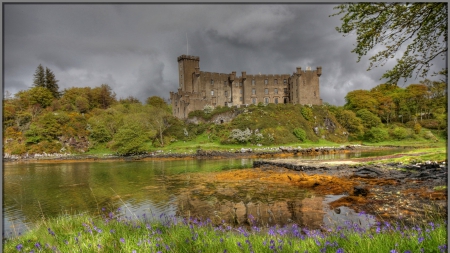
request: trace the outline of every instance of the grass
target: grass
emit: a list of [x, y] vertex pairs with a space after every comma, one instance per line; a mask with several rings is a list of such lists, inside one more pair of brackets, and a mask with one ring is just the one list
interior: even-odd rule
[[[283, 227], [272, 227], [263, 229], [256, 227], [233, 227], [227, 224], [214, 225], [208, 221], [200, 221], [196, 219], [181, 219], [174, 216], [162, 215], [158, 217], [142, 215], [142, 217], [123, 217], [120, 213], [105, 212], [99, 217], [95, 217], [84, 214], [80, 215], [64, 215], [53, 219], [40, 221], [34, 229], [21, 236], [4, 240], [3, 252], [161, 252], [425, 252], [446, 252], [447, 246], [447, 223], [444, 221], [407, 227], [401, 224], [379, 223], [366, 227], [362, 227], [357, 223], [347, 222], [344, 227], [326, 228], [321, 231], [301, 228], [294, 224]], [[360, 214], [362, 220], [370, 217], [364, 213]], [[254, 221], [253, 217], [249, 216], [250, 223]]]

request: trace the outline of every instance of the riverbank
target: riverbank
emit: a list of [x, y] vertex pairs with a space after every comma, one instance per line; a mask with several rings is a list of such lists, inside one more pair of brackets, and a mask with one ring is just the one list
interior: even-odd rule
[[298, 156], [306, 156], [330, 154], [370, 151], [389, 149], [397, 149], [401, 148], [406, 150], [412, 148], [408, 146], [377, 146], [355, 145], [346, 145], [337, 147], [298, 147], [287, 146], [260, 148], [249, 148], [245, 147], [227, 150], [204, 150], [200, 148], [195, 151], [180, 153], [161, 150], [138, 155], [128, 156], [120, 156], [111, 154], [95, 155], [69, 154], [29, 154], [21, 156], [5, 154], [3, 158], [3, 162], [12, 162], [23, 161], [27, 162], [46, 161], [94, 161], [123, 160], [127, 161], [138, 160], [163, 159], [215, 159], [238, 158], [280, 158]]

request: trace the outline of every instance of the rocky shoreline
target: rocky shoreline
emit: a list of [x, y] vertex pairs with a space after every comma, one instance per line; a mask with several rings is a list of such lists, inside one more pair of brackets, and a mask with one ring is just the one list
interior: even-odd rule
[[439, 215], [447, 215], [447, 201], [448, 167], [446, 161], [441, 163], [429, 161], [423, 163], [407, 164], [398, 163], [360, 164], [365, 160], [313, 161], [301, 161], [293, 159], [278, 159], [274, 160], [268, 160], [254, 161], [253, 167], [268, 170], [285, 169], [296, 172], [300, 175], [325, 175], [343, 179], [354, 184], [350, 187], [342, 187], [340, 191], [329, 192], [330, 186], [318, 180], [312, 188], [324, 194], [341, 194], [345, 196], [329, 204], [337, 213], [342, 206], [350, 207], [356, 211], [369, 211], [374, 212], [381, 217], [386, 219], [393, 218], [404, 218], [407, 222], [418, 218], [425, 219], [428, 214]]
[[124, 161], [151, 159], [209, 159], [232, 158], [259, 158], [282, 157], [309, 155], [317, 155], [343, 153], [379, 149], [394, 148], [392, 147], [374, 147], [358, 145], [346, 145], [348, 146], [334, 147], [314, 147], [310, 148], [290, 147], [258, 148], [241, 148], [236, 150], [226, 151], [205, 150], [199, 149], [194, 153], [177, 153], [157, 151], [143, 154], [126, 156], [110, 155], [97, 156], [93, 155], [76, 155], [64, 153], [65, 154], [34, 154], [16, 155], [4, 154], [3, 162], [26, 161], [60, 160], [126, 160]]

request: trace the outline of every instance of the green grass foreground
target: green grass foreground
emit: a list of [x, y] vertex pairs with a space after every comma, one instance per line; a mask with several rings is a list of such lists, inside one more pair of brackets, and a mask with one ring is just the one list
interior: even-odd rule
[[[207, 221], [203, 222], [195, 219], [181, 219], [174, 216], [162, 215], [158, 217], [124, 217], [116, 214], [104, 212], [101, 218], [87, 215], [64, 215], [53, 219], [43, 220], [36, 224], [36, 228], [22, 235], [4, 241], [3, 252], [184, 252], [362, 252], [447, 252], [447, 222], [443, 221], [434, 223], [420, 224], [408, 227], [400, 223], [392, 224], [386, 222], [373, 224], [369, 227], [362, 227], [357, 223], [347, 222], [345, 226], [319, 230], [309, 230], [293, 224], [283, 227], [272, 227], [263, 229], [256, 227], [233, 227], [226, 224], [215, 226]], [[360, 214], [362, 219], [369, 218], [367, 214]], [[249, 216], [250, 223], [254, 222], [253, 217]]]

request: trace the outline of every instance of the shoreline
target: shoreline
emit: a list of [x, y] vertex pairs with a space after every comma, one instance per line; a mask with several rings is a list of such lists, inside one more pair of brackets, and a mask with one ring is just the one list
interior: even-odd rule
[[242, 158], [285, 158], [299, 156], [321, 155], [358, 152], [393, 149], [408, 149], [416, 147], [402, 146], [375, 146], [353, 145], [338, 147], [314, 147], [306, 148], [280, 147], [276, 148], [271, 151], [256, 151], [250, 148], [242, 148], [235, 151], [229, 151], [207, 150], [198, 149], [195, 153], [174, 153], [152, 152], [146, 154], [125, 156], [113, 155], [103, 155], [57, 154], [52, 154], [20, 156], [6, 156], [2, 159], [4, 163], [17, 162], [76, 162], [99, 161], [135, 161], [158, 160], [174, 160], [207, 159], [219, 159]]

